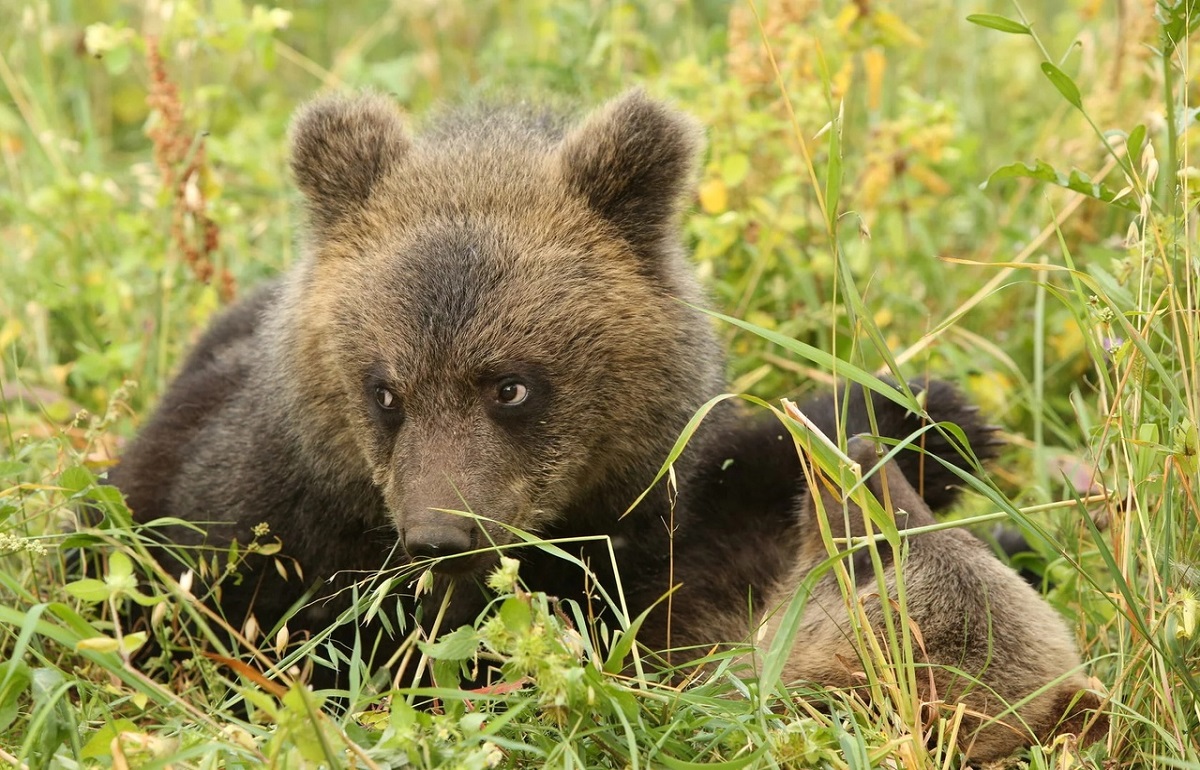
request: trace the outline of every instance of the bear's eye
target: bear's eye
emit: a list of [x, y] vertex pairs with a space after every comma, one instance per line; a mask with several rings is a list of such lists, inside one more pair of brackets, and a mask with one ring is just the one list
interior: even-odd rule
[[525, 402], [529, 395], [529, 389], [524, 383], [513, 380], [509, 380], [500, 384], [497, 390], [496, 397], [498, 402], [506, 406], [517, 406]]
[[405, 421], [406, 416], [401, 395], [381, 378], [376, 376], [369, 376], [364, 383], [364, 402], [369, 408], [370, 415], [380, 428], [390, 431], [398, 429]]
[[547, 414], [552, 405], [553, 387], [544, 368], [540, 364], [518, 361], [500, 362], [489, 370], [481, 371], [478, 383], [478, 400], [488, 415], [506, 430], [518, 431], [546, 425]]
[[394, 393], [386, 387], [381, 386], [377, 386], [374, 390], [375, 399], [378, 406], [385, 411], [392, 411], [398, 408], [399, 405], [398, 400]]

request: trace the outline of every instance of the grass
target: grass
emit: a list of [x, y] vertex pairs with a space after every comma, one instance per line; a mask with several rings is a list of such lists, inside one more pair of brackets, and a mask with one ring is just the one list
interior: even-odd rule
[[[151, 566], [119, 500], [94, 482], [155, 403], [182, 354], [217, 308], [293, 259], [296, 215], [284, 154], [287, 121], [297, 103], [321, 88], [371, 86], [392, 91], [417, 118], [436, 102], [500, 92], [594, 103], [636, 81], [701, 117], [710, 142], [687, 233], [717, 309], [750, 325], [724, 323], [734, 388], [771, 400], [827, 387], [837, 366], [958, 380], [1004, 429], [1011, 446], [960, 515], [981, 524], [999, 517], [1023, 528], [1038, 553], [1023, 565], [1046, 577], [1047, 598], [1074, 623], [1091, 670], [1107, 689], [1113, 725], [1098, 745], [1035, 747], [1026, 759], [1032, 768], [1087, 766], [1200, 768], [1199, 577], [1200, 329], [1195, 224], [1194, 1], [997, 3], [609, 2], [364, 3], [335, 11], [313, 2], [282, 12], [231, 0], [164, 4], [0, 1], [0, 308], [0, 560], [0, 759], [16, 766], [381, 766], [726, 767], [951, 767], [953, 719], [927, 726], [900, 700], [870, 710], [831, 693], [795, 701], [748, 689], [723, 663], [685, 689], [623, 676], [595, 650], [583, 616], [566, 625], [540, 598], [501, 580], [498, 619], [435, 647], [411, 647], [413, 659], [449, 672], [482, 648], [527, 687], [494, 693], [440, 692], [441, 712], [413, 709], [414, 696], [362, 678], [352, 711], [322, 710], [320, 697], [200, 658], [151, 680], [129, 665], [110, 609], [133, 598], [135, 575]], [[146, 599], [164, 629], [201, 610], [169, 578]], [[73, 512], [84, 499], [108, 511], [110, 526], [69, 536]], [[254, 643], [287, 650], [289, 662], [328, 652], [317, 640], [301, 647], [267, 630]], [[81, 585], [70, 556], [80, 550], [103, 557], [102, 569]], [[907, 738], [928, 727], [934, 749]], [[810, 346], [772, 344], [771, 334]]]

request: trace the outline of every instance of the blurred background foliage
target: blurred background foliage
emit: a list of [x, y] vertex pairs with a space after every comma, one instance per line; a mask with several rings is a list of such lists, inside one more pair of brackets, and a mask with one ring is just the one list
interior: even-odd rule
[[[315, 2], [275, 8], [226, 2], [34, 3], [7, 7], [0, 135], [7, 183], [0, 204], [4, 241], [6, 379], [47, 387], [95, 410], [125, 378], [138, 381], [137, 412], [161, 389], [181, 351], [212, 312], [243, 288], [294, 259], [298, 227], [286, 165], [286, 128], [294, 106], [323, 88], [376, 88], [395, 95], [417, 122], [432, 105], [481, 93], [592, 104], [636, 83], [675, 100], [709, 126], [709, 148], [688, 233], [718, 308], [846, 356], [853, 336], [839, 305], [831, 247], [796, 137], [809, 140], [818, 169], [827, 166], [829, 143], [816, 135], [840, 115], [843, 211], [838, 223], [844, 256], [890, 346], [900, 352], [970, 296], [996, 270], [942, 262], [945, 256], [986, 263], [1006, 261], [1050, 221], [1066, 196], [1026, 182], [979, 187], [1001, 164], [1040, 157], [1095, 172], [1105, 159], [1080, 116], [1047, 85], [1030, 42], [967, 24], [980, 2], [836, 3], [790, 0], [762, 4], [690, 3], [425, 2], [356, 4], [351, 12]], [[1155, 27], [1142, 2], [1117, 5], [1135, 19], [1114, 18], [1112, 4], [1080, 2], [1026, 9], [1034, 28], [1084, 87], [1089, 111], [1105, 126], [1145, 112], [1156, 74], [1145, 40]], [[969, 375], [990, 410], [1014, 429], [1029, 430], [1023, 399], [1005, 398], [1032, 377], [1032, 282], [1026, 274], [990, 297], [912, 363], [910, 376], [925, 370]], [[773, 397], [805, 385], [814, 373], [746, 334], [730, 332], [736, 384]], [[1049, 393], [1059, 394], [1054, 428], [1070, 433], [1066, 397], [1088, 364], [1080, 330], [1066, 307], [1048, 308]], [[1091, 260], [1122, 260], [1128, 214], [1091, 202], [1063, 227], [1070, 246]], [[163, 141], [180, 146], [173, 157], [161, 158]], [[872, 369], [883, 362], [864, 350]]]

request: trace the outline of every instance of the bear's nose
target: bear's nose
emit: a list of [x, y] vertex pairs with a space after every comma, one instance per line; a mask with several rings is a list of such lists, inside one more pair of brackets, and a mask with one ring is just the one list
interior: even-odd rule
[[424, 527], [405, 532], [404, 545], [409, 555], [414, 558], [436, 558], [456, 555], [472, 549], [473, 545], [473, 533], [454, 527]]

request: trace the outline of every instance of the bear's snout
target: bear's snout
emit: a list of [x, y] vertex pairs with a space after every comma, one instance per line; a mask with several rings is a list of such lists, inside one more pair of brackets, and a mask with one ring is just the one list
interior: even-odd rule
[[406, 505], [399, 509], [402, 513], [394, 521], [402, 546], [411, 559], [443, 559], [433, 566], [437, 571], [459, 573], [472, 571], [478, 565], [477, 553], [469, 557], [460, 555], [488, 546], [489, 541], [483, 534], [480, 522], [473, 516], [455, 511], [466, 507], [461, 500], [450, 501], [449, 495], [425, 494], [417, 490], [409, 497]]
[[403, 545], [408, 554], [414, 558], [435, 558], [453, 556], [475, 549], [477, 528], [472, 520], [466, 518], [465, 523], [470, 525], [470, 529], [448, 523], [444, 525], [420, 526], [407, 530], [403, 534]]

